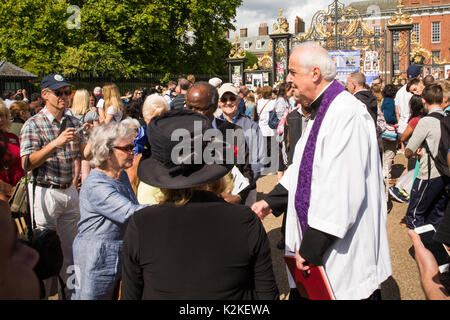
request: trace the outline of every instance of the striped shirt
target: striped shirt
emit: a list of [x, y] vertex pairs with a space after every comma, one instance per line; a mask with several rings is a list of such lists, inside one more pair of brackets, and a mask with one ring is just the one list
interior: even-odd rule
[[[24, 156], [40, 150], [49, 143], [57, 138], [63, 121], [66, 121], [66, 128], [73, 127], [77, 128], [81, 126], [80, 121], [74, 117], [67, 114], [64, 115], [59, 123], [50, 111], [46, 107], [37, 114], [26, 121], [22, 128], [20, 135], [20, 157]], [[36, 180], [38, 183], [58, 185], [68, 184], [72, 182], [74, 175], [74, 161], [80, 152], [80, 146], [84, 141], [81, 135], [80, 137], [66, 144], [62, 147], [57, 148], [54, 152], [37, 170]]]
[[175, 97], [172, 101], [170, 105], [171, 110], [181, 109], [185, 108], [185, 95], [183, 94], [178, 95], [180, 96]]

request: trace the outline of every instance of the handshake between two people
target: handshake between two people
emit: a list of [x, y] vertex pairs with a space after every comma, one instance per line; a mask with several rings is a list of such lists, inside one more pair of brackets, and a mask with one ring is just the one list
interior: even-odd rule
[[[260, 218], [261, 222], [263, 222], [264, 218], [269, 214], [273, 212], [269, 205], [265, 200], [261, 200], [259, 201], [254, 203], [251, 207], [252, 211]], [[302, 271], [305, 276], [305, 277], [309, 275], [311, 271], [311, 268], [315, 266], [303, 258], [299, 253], [299, 251], [295, 251], [296, 265], [298, 269]]]

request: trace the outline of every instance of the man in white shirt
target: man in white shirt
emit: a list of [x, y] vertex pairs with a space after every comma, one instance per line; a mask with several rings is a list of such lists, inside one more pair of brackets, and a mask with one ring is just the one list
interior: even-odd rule
[[168, 84], [167, 90], [164, 92], [164, 96], [163, 96], [167, 103], [170, 105], [170, 104], [174, 98], [173, 92], [174, 92], [177, 86], [177, 83], [173, 81], [169, 81]]
[[[404, 84], [398, 91], [395, 97], [395, 107], [398, 120], [398, 126], [397, 131], [400, 137], [406, 128], [409, 120], [410, 114], [410, 109], [409, 102], [413, 94], [406, 90], [407, 84]], [[414, 78], [420, 78], [421, 74], [421, 68], [416, 65], [412, 65], [408, 67], [407, 72], [408, 82]], [[402, 152], [404, 149], [402, 146]]]
[[[274, 210], [287, 210], [286, 232], [286, 254], [295, 254], [297, 267], [304, 272], [309, 273], [311, 266], [323, 266], [336, 299], [381, 299], [380, 286], [392, 273], [386, 227], [386, 218], [387, 212], [378, 146], [373, 120], [364, 105], [348, 92], [335, 80], [336, 68], [327, 51], [316, 43], [306, 42], [293, 51], [289, 61], [289, 71], [287, 82], [292, 83], [297, 101], [302, 105], [311, 105], [311, 116], [305, 130], [296, 146], [293, 162], [288, 168], [280, 182], [274, 189], [276, 201], [274, 209], [265, 199], [253, 204], [252, 209], [262, 218]], [[295, 283], [288, 272], [290, 287], [295, 289]], [[283, 197], [288, 199], [282, 204]]]

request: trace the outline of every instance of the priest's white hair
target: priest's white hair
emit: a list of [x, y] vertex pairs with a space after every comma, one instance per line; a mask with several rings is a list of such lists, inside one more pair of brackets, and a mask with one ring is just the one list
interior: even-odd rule
[[297, 56], [300, 65], [308, 71], [317, 66], [321, 71], [322, 76], [325, 80], [330, 81], [334, 80], [336, 76], [336, 66], [328, 52], [318, 43], [311, 41], [302, 43], [294, 48], [295, 50], [299, 49], [303, 49], [301, 55]]

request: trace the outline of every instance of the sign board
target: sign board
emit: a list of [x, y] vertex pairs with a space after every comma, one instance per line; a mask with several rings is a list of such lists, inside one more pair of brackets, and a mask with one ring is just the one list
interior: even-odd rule
[[364, 69], [363, 73], [365, 74], [366, 78], [366, 83], [370, 86], [373, 80], [373, 79], [378, 78], [380, 73], [380, 65], [379, 56], [377, 51], [366, 51], [365, 54], [364, 62], [363, 67], [364, 65]]
[[337, 70], [336, 79], [340, 80], [346, 83], [348, 76], [349, 75], [354, 72], [359, 72], [360, 70], [361, 53], [360, 50], [337, 50], [333, 51], [328, 51], [332, 59], [336, 66], [336, 72]]
[[242, 83], [241, 66], [234, 66], [233, 69], [232, 79], [232, 83], [239, 86], [240, 85], [242, 85]]

